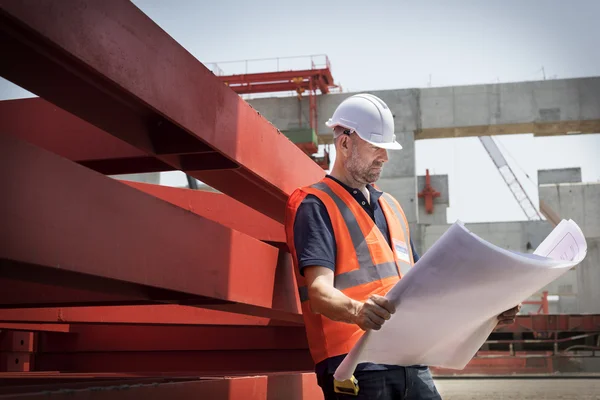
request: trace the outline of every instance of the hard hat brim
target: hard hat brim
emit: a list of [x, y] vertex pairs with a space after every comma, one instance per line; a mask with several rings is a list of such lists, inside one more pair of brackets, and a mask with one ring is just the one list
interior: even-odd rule
[[365, 141], [377, 147], [383, 148], [387, 150], [401, 150], [403, 147], [397, 142], [396, 141], [388, 143], [379, 143], [366, 140]]

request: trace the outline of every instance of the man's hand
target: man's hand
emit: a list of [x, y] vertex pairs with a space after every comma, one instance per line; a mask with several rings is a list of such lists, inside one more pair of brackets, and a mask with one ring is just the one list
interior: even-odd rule
[[521, 310], [521, 304], [520, 304], [515, 307], [504, 312], [498, 316], [498, 325], [509, 325], [515, 322], [516, 317], [517, 313]]
[[355, 322], [361, 329], [366, 330], [370, 329], [375, 330], [379, 330], [385, 321], [390, 319], [391, 315], [396, 311], [395, 306], [384, 297], [377, 295], [371, 295], [369, 300], [360, 304], [357, 308]]

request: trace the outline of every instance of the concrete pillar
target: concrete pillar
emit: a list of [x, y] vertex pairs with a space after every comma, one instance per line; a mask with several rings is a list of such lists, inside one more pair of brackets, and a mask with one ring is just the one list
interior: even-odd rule
[[420, 232], [417, 225], [418, 221], [418, 214], [417, 179], [415, 173], [415, 154], [414, 137], [413, 132], [403, 132], [401, 133], [396, 133], [398, 142], [403, 146], [403, 150], [392, 150], [388, 151], [388, 155], [389, 159], [385, 166], [381, 177], [377, 184], [382, 190], [392, 195], [401, 205], [408, 221], [411, 232], [411, 238], [417, 249], [420, 249]]
[[577, 274], [578, 296], [577, 295], [579, 313], [600, 313], [600, 238], [586, 238], [588, 248], [586, 258], [576, 268]]

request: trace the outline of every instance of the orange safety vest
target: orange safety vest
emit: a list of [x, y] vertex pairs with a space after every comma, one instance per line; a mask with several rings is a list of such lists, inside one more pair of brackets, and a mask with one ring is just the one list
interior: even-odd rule
[[334, 180], [326, 177], [322, 181], [311, 186], [295, 190], [287, 201], [285, 226], [287, 240], [294, 264], [308, 341], [313, 361], [317, 363], [327, 358], [348, 353], [352, 348], [363, 332], [358, 325], [334, 321], [320, 314], [313, 313], [310, 308], [307, 289], [303, 278], [299, 273], [297, 253], [294, 244], [294, 224], [298, 208], [305, 197], [309, 194], [315, 195], [323, 202], [331, 220], [336, 244], [336, 266], [333, 286], [349, 297], [362, 302], [367, 301], [372, 294], [385, 295], [401, 277], [414, 263], [409, 237], [409, 226], [400, 204], [386, 192], [380, 197], [379, 202], [388, 225], [393, 251], [373, 220], [351, 194]]

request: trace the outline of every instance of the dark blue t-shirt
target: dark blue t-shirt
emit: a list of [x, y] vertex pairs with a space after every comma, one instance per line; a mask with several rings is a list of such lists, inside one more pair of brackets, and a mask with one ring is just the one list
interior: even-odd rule
[[[302, 275], [305, 267], [312, 266], [322, 266], [335, 271], [336, 245], [332, 224], [324, 204], [316, 196], [308, 194], [302, 202], [297, 211], [294, 227], [294, 243], [297, 253], [299, 268]], [[378, 202], [379, 198], [383, 193], [367, 184], [371, 199], [370, 204], [360, 190], [348, 186], [328, 174], [328, 177], [336, 182], [349, 192], [371, 217], [390, 245], [389, 232], [386, 219]], [[346, 355], [339, 355], [320, 362], [316, 365], [316, 374], [330, 373], [334, 372]], [[357, 370], [383, 370], [398, 367], [368, 363], [362, 363], [357, 366]], [[412, 240], [410, 242], [415, 263], [419, 257], [414, 248]]]

